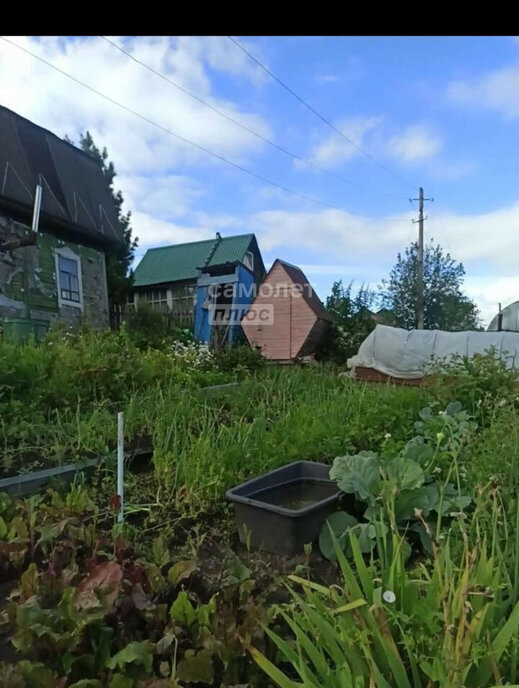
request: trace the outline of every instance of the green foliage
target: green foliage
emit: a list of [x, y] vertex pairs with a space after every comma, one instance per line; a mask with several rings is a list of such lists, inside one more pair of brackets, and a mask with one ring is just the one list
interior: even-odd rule
[[177, 340], [188, 342], [193, 340], [193, 336], [190, 331], [181, 327], [170, 312], [160, 312], [152, 308], [151, 304], [145, 301], [141, 301], [138, 308], [129, 313], [125, 318], [125, 325], [132, 341], [139, 349], [144, 350], [149, 348], [164, 349]]
[[[109, 188], [116, 210], [121, 232], [123, 237], [123, 241], [114, 246], [108, 247], [105, 251], [108, 293], [110, 304], [115, 305], [123, 305], [127, 302], [133, 283], [133, 274], [130, 269], [138, 243], [138, 239], [132, 237], [131, 216], [131, 210], [124, 214], [122, 208], [124, 201], [121, 190], [115, 192], [114, 181], [116, 174], [113, 162], [108, 160], [108, 153], [106, 147], [101, 150], [96, 146], [91, 134], [88, 130], [80, 136], [79, 148], [92, 157], [100, 164], [105, 180]], [[68, 137], [64, 137], [69, 143], [76, 144]]]
[[234, 371], [243, 376], [252, 373], [256, 373], [263, 370], [266, 365], [266, 360], [257, 349], [256, 350], [245, 344], [239, 345], [226, 345], [215, 352], [215, 357], [216, 363], [220, 370], [229, 373]]
[[487, 528], [485, 513], [499, 521], [506, 517], [499, 494], [486, 489], [480, 496], [470, 521], [458, 518], [443, 539], [437, 539], [427, 530], [432, 561], [408, 567], [403, 537], [393, 530], [379, 533], [381, 558], [364, 561], [360, 542], [355, 534], [350, 535], [351, 562], [344, 556], [342, 544], [331, 536], [342, 578], [341, 585], [326, 587], [291, 575], [291, 581], [303, 587], [302, 595], [292, 590], [292, 603], [280, 612], [290, 634], [289, 639], [267, 629], [268, 635], [279, 651], [276, 663], [253, 647], [248, 648], [252, 656], [274, 683], [282, 688], [340, 688], [347, 686], [387, 688], [394, 686], [401, 688], [465, 686], [475, 688], [497, 684], [517, 684], [517, 636], [519, 629], [519, 610], [516, 565], [518, 540], [503, 538], [495, 529], [488, 538], [480, 536]]
[[[375, 547], [377, 539], [387, 524], [410, 535], [418, 534], [424, 540], [424, 527], [433, 528], [450, 512], [461, 512], [469, 506], [472, 499], [461, 491], [461, 472], [458, 461], [459, 453], [475, 428], [475, 424], [471, 422], [459, 403], [452, 403], [435, 417], [430, 408], [423, 409], [420, 414], [421, 420], [414, 424], [420, 434], [411, 439], [400, 452], [380, 457], [372, 452], [336, 457], [330, 472], [330, 478], [336, 481], [340, 489], [364, 505], [362, 523], [340, 512], [329, 517], [323, 526], [320, 537], [320, 547], [323, 555], [329, 558], [335, 556], [331, 538], [336, 539], [347, 552], [350, 544], [349, 532], [355, 534], [362, 552], [369, 552]], [[448, 481], [455, 475], [457, 487]], [[442, 472], [446, 472], [446, 477], [441, 479]]]
[[[0, 663], [0, 680], [3, 685], [15, 688], [38, 686], [50, 688], [65, 684], [79, 688], [144, 688], [146, 679], [159, 682], [167, 677], [171, 686], [179, 686], [179, 681], [211, 686], [217, 674], [224, 685], [235, 685], [248, 662], [243, 642], [262, 642], [263, 632], [260, 624], [266, 621], [266, 612], [251, 599], [255, 586], [248, 569], [233, 556], [228, 562], [221, 562], [221, 579], [217, 592], [208, 599], [204, 591], [199, 595], [184, 587], [197, 572], [196, 561], [178, 561], [168, 572], [143, 559], [127, 541], [122, 541], [119, 534], [114, 540], [109, 529], [97, 529], [102, 520], [97, 507], [85, 497], [85, 491], [75, 488], [62, 498], [54, 492], [28, 500], [11, 500], [2, 494], [1, 508], [7, 532], [15, 543], [22, 537], [32, 562], [25, 569], [7, 601], [7, 607], [0, 618], [11, 634], [11, 641], [22, 660], [13, 666]], [[87, 530], [90, 522], [95, 529]]]
[[518, 392], [518, 373], [514, 361], [510, 361], [505, 352], [500, 355], [492, 346], [487, 352], [470, 357], [459, 355], [454, 355], [445, 360], [432, 360], [431, 373], [425, 378], [425, 382], [431, 395], [442, 404], [455, 399], [460, 401], [462, 405], [473, 413], [484, 419], [492, 410], [496, 403], [503, 405], [514, 400]]
[[231, 376], [219, 371], [214, 363], [194, 368], [189, 361], [175, 355], [173, 349], [141, 351], [135, 344], [132, 336], [124, 327], [117, 331], [96, 332], [86, 327], [73, 330], [58, 325], [52, 329], [44, 341], [39, 345], [32, 341], [22, 343], [0, 339], [0, 441], [4, 448], [3, 469], [7, 473], [30, 469], [32, 454], [39, 462], [66, 463], [89, 456], [105, 456], [115, 446], [116, 432], [114, 421], [117, 411], [123, 409], [127, 412], [127, 432], [137, 437], [152, 434], [150, 410], [161, 409], [166, 395], [172, 404], [182, 388], [191, 388], [228, 382]]
[[[424, 246], [424, 328], [452, 331], [474, 330], [479, 328], [479, 315], [477, 307], [461, 290], [465, 272], [462, 264], [457, 262], [438, 245], [434, 245], [432, 241]], [[382, 303], [393, 313], [395, 326], [410, 329], [415, 328], [417, 324], [418, 282], [418, 242], [413, 242], [405, 251], [404, 255], [398, 254], [397, 261], [390, 274], [389, 279], [382, 282], [381, 288]]]
[[326, 308], [332, 318], [332, 323], [327, 333], [326, 338], [319, 350], [318, 358], [322, 360], [330, 360], [338, 364], [344, 364], [346, 360], [357, 352], [361, 343], [374, 328], [376, 324], [372, 311], [377, 295], [367, 287], [361, 286], [355, 295], [352, 295], [353, 281], [344, 287], [341, 280], [334, 282], [331, 292], [326, 301]]

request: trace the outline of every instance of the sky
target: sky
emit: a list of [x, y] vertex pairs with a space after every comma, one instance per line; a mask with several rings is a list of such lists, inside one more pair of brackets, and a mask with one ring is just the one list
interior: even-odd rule
[[[394, 265], [397, 254], [417, 238], [417, 202], [419, 185], [434, 202], [426, 202], [425, 240], [437, 242], [466, 268], [465, 292], [478, 303], [485, 324], [502, 305], [519, 299], [519, 40], [515, 37], [234, 37], [236, 41], [327, 121], [328, 125], [262, 69], [228, 37], [106, 37], [135, 58], [170, 80], [163, 79], [100, 37], [14, 37], [10, 40], [111, 99], [114, 103], [0, 39], [0, 103], [62, 137], [67, 135], [76, 141], [88, 128], [98, 146], [106, 146], [117, 171], [116, 186], [122, 191], [139, 244], [136, 264], [147, 248], [213, 237], [255, 232], [267, 267], [278, 257], [301, 266], [323, 301], [335, 280], [376, 288]], [[200, 101], [234, 119], [241, 127]]]

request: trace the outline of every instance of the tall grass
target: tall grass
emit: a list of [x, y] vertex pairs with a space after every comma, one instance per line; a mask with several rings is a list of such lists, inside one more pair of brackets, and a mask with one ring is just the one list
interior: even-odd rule
[[475, 510], [468, 522], [458, 519], [444, 540], [436, 540], [431, 532], [432, 558], [409, 567], [406, 563], [402, 538], [395, 532], [381, 531], [382, 546], [377, 553], [382, 556], [365, 563], [355, 536], [351, 535], [352, 560], [348, 561], [335, 540], [336, 552], [341, 574], [341, 584], [329, 588], [292, 576], [291, 581], [304, 589], [302, 595], [292, 588], [293, 605], [280, 613], [292, 638], [282, 637], [267, 628], [268, 634], [278, 649], [280, 661], [275, 664], [254, 648], [249, 648], [253, 657], [275, 683], [282, 688], [342, 688], [346, 686], [386, 688], [452, 688], [456, 687], [485, 688], [492, 685], [516, 684], [519, 619], [517, 588], [518, 535], [504, 532], [493, 526], [511, 517], [514, 525], [519, 517], [517, 499], [508, 514], [500, 494], [490, 485], [480, 492]]
[[164, 414], [154, 433], [154, 464], [159, 480], [174, 492], [182, 489], [182, 496], [189, 495], [189, 502], [221, 499], [224, 490], [240, 481], [292, 461], [303, 459], [327, 461], [351, 448], [367, 449], [380, 447], [386, 434], [390, 433], [394, 441], [402, 443], [409, 438], [413, 421], [423, 402], [423, 395], [416, 389], [364, 385], [337, 377], [335, 373], [309, 369], [271, 369], [257, 378], [246, 380], [241, 386], [217, 395], [208, 396], [202, 391], [185, 390], [176, 398], [176, 406], [163, 409]]

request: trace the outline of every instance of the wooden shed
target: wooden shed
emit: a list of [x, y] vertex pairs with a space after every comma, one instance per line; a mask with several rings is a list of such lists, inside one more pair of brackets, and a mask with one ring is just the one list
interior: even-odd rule
[[313, 356], [324, 336], [331, 318], [304, 274], [299, 268], [277, 258], [260, 286], [256, 296], [241, 323], [245, 335], [251, 346], [259, 348], [265, 358], [281, 362], [291, 362], [298, 358]]

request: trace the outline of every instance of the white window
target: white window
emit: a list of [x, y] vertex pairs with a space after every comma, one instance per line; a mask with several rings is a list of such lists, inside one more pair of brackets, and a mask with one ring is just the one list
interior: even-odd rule
[[254, 257], [252, 252], [251, 251], [247, 251], [245, 255], [243, 263], [247, 267], [251, 270], [255, 269], [254, 268]]
[[67, 247], [55, 250], [56, 273], [56, 277], [58, 296], [58, 303], [60, 307], [66, 305], [83, 309], [83, 297], [82, 282], [81, 261], [80, 257]]

